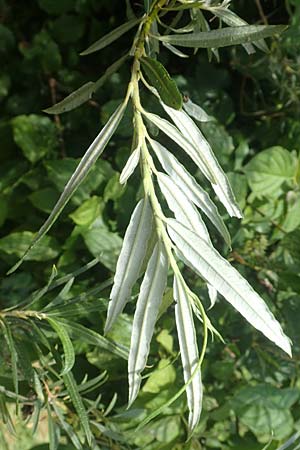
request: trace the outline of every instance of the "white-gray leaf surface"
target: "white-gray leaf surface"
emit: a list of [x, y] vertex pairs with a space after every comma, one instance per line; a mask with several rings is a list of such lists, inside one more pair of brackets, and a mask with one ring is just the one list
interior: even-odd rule
[[124, 184], [132, 174], [138, 164], [140, 155], [140, 146], [138, 146], [131, 154], [128, 159], [121, 173], [120, 178], [120, 184]]
[[191, 143], [176, 127], [166, 120], [152, 113], [144, 112], [145, 117], [162, 131], [169, 137], [188, 154], [201, 171], [212, 183], [215, 182], [214, 175], [212, 174], [199, 153]]
[[168, 266], [167, 256], [164, 248], [161, 243], [157, 243], [150, 259], [142, 282], [134, 316], [128, 364], [129, 394], [129, 406], [133, 403], [139, 391], [141, 380], [141, 374], [146, 364], [150, 345], [159, 308], [165, 288], [167, 280]]
[[188, 114], [192, 117], [200, 122], [207, 122], [212, 121], [215, 119], [209, 115], [198, 105], [191, 101], [193, 100], [188, 99], [187, 101], [183, 102], [183, 107]]
[[187, 229], [185, 226], [173, 219], [168, 219], [168, 231], [171, 238], [178, 250], [178, 255], [197, 273], [204, 279], [217, 289], [220, 294], [237, 310], [246, 318], [246, 320], [287, 353], [291, 356], [291, 347], [289, 339], [283, 332], [282, 328], [269, 309], [264, 301], [254, 290], [249, 284], [230, 263], [226, 260], [211, 246], [193, 232]]
[[164, 196], [170, 209], [174, 214], [177, 220], [187, 226], [191, 230], [192, 230], [208, 242], [211, 243], [211, 241], [206, 227], [200, 215], [194, 206], [189, 200], [187, 196], [184, 193], [172, 179], [167, 175], [159, 172], [157, 175], [158, 183], [162, 193]]
[[174, 276], [174, 282], [173, 286], [174, 298], [176, 302], [175, 310], [176, 324], [179, 343], [185, 383], [194, 375], [192, 381], [189, 384], [186, 389], [187, 400], [189, 411], [189, 427], [192, 432], [197, 425], [201, 415], [203, 391], [201, 376], [201, 371], [200, 366], [195, 374], [194, 374], [199, 358], [197, 342], [191, 305], [184, 285], [182, 281], [179, 277]]
[[151, 234], [152, 222], [152, 211], [149, 200], [145, 196], [137, 205], [132, 215], [124, 237], [122, 248], [117, 263], [113, 286], [111, 291], [105, 328], [105, 333], [109, 330], [123, 309], [130, 296], [132, 288], [140, 274], [140, 272], [147, 249], [147, 243]]
[[204, 161], [207, 170], [211, 173], [213, 173], [214, 179], [212, 186], [219, 199], [223, 204], [230, 216], [241, 218], [242, 214], [237, 203], [229, 182], [225, 174], [217, 160], [209, 144], [199, 129], [190, 117], [183, 110], [176, 110], [168, 106], [161, 102], [162, 105], [167, 113], [184, 136], [193, 146], [198, 153], [202, 161]]
[[195, 179], [176, 158], [173, 154], [166, 149], [158, 142], [151, 139], [150, 142], [153, 149], [163, 168], [166, 172], [192, 202], [204, 212], [204, 213], [213, 224], [222, 236], [230, 248], [231, 244], [231, 241], [229, 233], [226, 226], [215, 205], [210, 198], [206, 191], [202, 188], [200, 186]]

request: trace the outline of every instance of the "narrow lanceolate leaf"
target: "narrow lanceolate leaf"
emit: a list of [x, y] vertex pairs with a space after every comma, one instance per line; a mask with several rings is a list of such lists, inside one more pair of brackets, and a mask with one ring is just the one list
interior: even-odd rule
[[[158, 172], [157, 177], [160, 188], [166, 200], [171, 211], [173, 211], [176, 219], [193, 231], [200, 237], [205, 240], [208, 244], [212, 245], [209, 234], [201, 216], [185, 194], [170, 177]], [[215, 288], [208, 283], [208, 291], [212, 304], [215, 300], [216, 294]]]
[[215, 182], [214, 176], [203, 160], [201, 155], [195, 148], [191, 143], [189, 139], [185, 136], [174, 126], [166, 120], [152, 113], [144, 112], [145, 117], [162, 131], [187, 153], [194, 162], [199, 168], [204, 175], [213, 183]]
[[213, 247], [208, 245], [205, 241], [174, 219], [168, 219], [168, 231], [179, 252], [180, 258], [205, 280], [215, 287], [220, 294], [236, 309], [246, 318], [246, 320], [287, 353], [291, 356], [291, 348], [290, 341], [284, 333], [280, 325], [271, 312], [264, 301], [253, 289], [250, 285]]
[[61, 101], [43, 111], [49, 114], [60, 114], [71, 110], [79, 106], [89, 100], [94, 92], [95, 84], [94, 82], [87, 82], [79, 88], [70, 94]]
[[166, 285], [168, 268], [167, 256], [162, 244], [158, 243], [155, 247], [147, 267], [143, 280], [137, 302], [133, 323], [131, 342], [128, 364], [129, 392], [129, 406], [132, 404], [138, 394], [141, 381], [141, 374], [146, 364], [151, 340], [159, 308], [163, 294]]
[[135, 169], [138, 164], [140, 156], [140, 150], [141, 146], [139, 145], [131, 154], [126, 163], [121, 173], [120, 178], [120, 184], [124, 184], [129, 178], [131, 176]]
[[182, 58], [187, 58], [190, 56], [182, 52], [178, 49], [172, 45], [166, 42], [162, 42], [163, 46], [167, 48], [170, 51], [177, 56], [181, 57]]
[[85, 178], [90, 170], [104, 150], [110, 139], [117, 128], [124, 114], [127, 104], [127, 99], [117, 108], [101, 131], [92, 143], [81, 160], [72, 176], [67, 183], [62, 193], [48, 218], [42, 226], [31, 244], [21, 259], [8, 273], [11, 273], [18, 268], [25, 258], [30, 250], [32, 249], [49, 230], [65, 206], [81, 183]]
[[99, 79], [95, 82], [90, 82], [86, 83], [63, 99], [63, 100], [48, 108], [43, 111], [49, 114], [59, 114], [70, 111], [81, 105], [90, 99], [93, 93], [95, 93], [115, 71], [117, 71], [126, 59], [128, 55], [124, 55], [112, 64]]
[[200, 215], [194, 206], [189, 200], [188, 198], [176, 184], [172, 180], [169, 176], [162, 173], [158, 173], [157, 176], [159, 186], [164, 196], [171, 211], [173, 211], [176, 218], [178, 220], [205, 240], [210, 243], [210, 238], [206, 227]]
[[203, 211], [222, 236], [229, 247], [231, 246], [231, 241], [229, 233], [225, 224], [216, 207], [205, 190], [201, 188], [195, 179], [176, 158], [172, 153], [167, 150], [159, 143], [157, 141], [151, 140], [150, 142], [162, 166], [172, 179], [192, 202]]
[[18, 356], [11, 330], [7, 322], [3, 319], [0, 322], [6, 343], [8, 347], [10, 355], [11, 360], [12, 372], [12, 378], [15, 391], [15, 393], [17, 396], [19, 391], [18, 386], [18, 369], [17, 364], [18, 360]]
[[231, 27], [205, 32], [192, 33], [183, 35], [174, 35], [156, 36], [157, 39], [178, 46], [196, 48], [216, 48], [234, 45], [251, 43], [251, 42], [266, 38], [282, 32], [286, 29], [286, 26], [280, 25], [243, 25], [245, 26]]
[[[247, 25], [249, 24], [243, 19], [238, 16], [232, 11], [227, 8], [210, 7], [209, 9], [214, 15], [218, 17], [225, 23], [229, 26], [232, 27]], [[253, 44], [258, 48], [263, 51], [267, 52], [268, 51], [268, 47], [264, 40], [260, 40], [258, 41], [253, 41]], [[252, 53], [251, 44], [244, 44], [246, 49], [249, 53]], [[250, 47], [247, 46], [250, 45]]]
[[66, 329], [73, 339], [77, 339], [82, 342], [97, 346], [101, 349], [113, 354], [126, 360], [128, 360], [128, 349], [114, 342], [107, 339], [103, 336], [93, 330], [73, 321], [69, 321], [62, 318], [60, 318], [60, 321]]
[[57, 334], [63, 346], [64, 356], [64, 366], [61, 375], [64, 375], [69, 372], [72, 368], [75, 362], [75, 354], [73, 346], [68, 333], [65, 328], [63, 324], [58, 321], [51, 318], [47, 317], [47, 320], [51, 326]]
[[209, 284], [207, 284], [208, 293], [210, 301], [210, 307], [209, 309], [213, 308], [217, 300], [217, 296], [218, 290], [217, 292], [216, 288]]
[[61, 426], [69, 437], [74, 446], [77, 450], [83, 450], [83, 448], [79, 439], [73, 428], [66, 420], [59, 406], [54, 402], [52, 402], [52, 407], [61, 425]]
[[63, 375], [63, 380], [71, 400], [77, 413], [80, 423], [83, 429], [89, 445], [91, 445], [93, 436], [90, 428], [88, 415], [83, 403], [82, 399], [78, 390], [78, 387], [72, 372], [68, 372], [67, 374]]
[[212, 182], [212, 186], [219, 199], [223, 204], [230, 216], [241, 218], [242, 214], [236, 200], [227, 177], [218, 162], [209, 144], [199, 129], [190, 117], [183, 111], [178, 111], [165, 105], [162, 103], [165, 110], [174, 122], [183, 135], [189, 140], [199, 154], [209, 170], [213, 173], [215, 182]]
[[214, 120], [214, 118], [210, 116], [198, 105], [194, 103], [189, 99], [183, 103], [183, 107], [188, 114], [192, 117], [200, 122], [208, 122]]
[[52, 417], [52, 413], [49, 402], [47, 404], [48, 426], [49, 444], [49, 450], [57, 450], [58, 448], [59, 442], [57, 430], [55, 423]]
[[105, 328], [105, 333], [107, 333], [123, 309], [130, 296], [132, 288], [139, 276], [140, 272], [147, 249], [147, 243], [151, 234], [152, 222], [152, 211], [149, 200], [146, 197], [138, 203], [132, 215], [124, 237], [123, 244], [117, 264], [113, 287], [111, 292]]
[[95, 42], [85, 50], [84, 51], [80, 53], [80, 55], [85, 56], [100, 50], [104, 48], [116, 40], [136, 25], [141, 21], [141, 18], [135, 18], [118, 27]]
[[141, 63], [142, 69], [145, 73], [147, 78], [150, 83], [158, 92], [163, 102], [169, 106], [176, 109], [180, 109], [182, 106], [182, 97], [175, 82], [171, 77], [163, 65], [158, 61], [152, 58], [146, 57], [141, 59]]
[[[180, 349], [182, 363], [185, 383], [187, 383], [196, 369], [199, 358], [197, 342], [191, 305], [184, 285], [181, 279], [175, 276], [174, 277], [173, 291], [176, 304], [175, 309], [176, 325]], [[202, 401], [203, 391], [200, 368], [199, 367], [191, 382], [186, 389], [187, 400], [189, 411], [189, 425], [190, 431], [193, 431], [199, 422], [202, 406]]]

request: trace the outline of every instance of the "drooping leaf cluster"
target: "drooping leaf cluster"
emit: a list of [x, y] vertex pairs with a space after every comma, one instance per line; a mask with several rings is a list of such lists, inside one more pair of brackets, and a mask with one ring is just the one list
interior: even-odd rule
[[[83, 441], [109, 447], [113, 441], [122, 448], [127, 445], [155, 447], [157, 440], [172, 448], [184, 440], [184, 399], [178, 395], [186, 391], [190, 430], [195, 431], [190, 448], [197, 448], [198, 439], [205, 437], [207, 449], [226, 444], [231, 449], [254, 444], [253, 435], [265, 443], [273, 433], [275, 444], [292, 433], [294, 424], [290, 409], [300, 396], [294, 386], [288, 391], [288, 378], [296, 367], [281, 355], [276, 357], [264, 350], [265, 341], [249, 330], [241, 335], [242, 322], [223, 303], [217, 291], [257, 328], [288, 352], [290, 343], [262, 298], [273, 308], [272, 299], [280, 306], [286, 301], [285, 317], [297, 351], [293, 322], [298, 282], [297, 253], [298, 155], [283, 139], [274, 141], [266, 135], [261, 142], [240, 118], [241, 127], [234, 123], [236, 88], [228, 95], [228, 70], [207, 63], [200, 48], [208, 48], [208, 56], [223, 60], [217, 49], [233, 43], [245, 47], [228, 52], [238, 71], [242, 87], [240, 95], [244, 102], [244, 65], [262, 68], [265, 61], [275, 57], [281, 44], [273, 40], [271, 55], [253, 51], [268, 49], [263, 38], [283, 29], [248, 24], [228, 8], [228, 2], [209, 4], [197, 1], [191, 11], [189, 2], [166, 2], [160, 19], [153, 13], [156, 2], [145, 2], [145, 9], [152, 18], [150, 23], [141, 8], [133, 10], [127, 1], [128, 21], [115, 29], [99, 40], [103, 32], [97, 28], [87, 39], [84, 18], [97, 17], [97, 7], [91, 2], [80, 5], [63, 2], [56, 8], [41, 0], [38, 7], [50, 14], [48, 28], [36, 33], [29, 48], [19, 46], [29, 70], [39, 66], [45, 76], [41, 82], [49, 95], [39, 107], [21, 109], [4, 93], [6, 112], [19, 111], [2, 128], [10, 146], [22, 150], [24, 159], [6, 166], [3, 171], [3, 237], [0, 242], [4, 269], [8, 269], [31, 246], [20, 272], [12, 275], [13, 284], [23, 287], [15, 295], [23, 305], [14, 304], [13, 296], [2, 315], [2, 333], [11, 359], [8, 373], [12, 372], [13, 388], [4, 387], [4, 398], [13, 398], [27, 405], [29, 389], [33, 390], [33, 419], [36, 427], [43, 411], [47, 411], [50, 448], [56, 448], [62, 434], [76, 448], [81, 448]], [[117, 368], [117, 357], [129, 358], [129, 403], [137, 397], [148, 356], [158, 368], [150, 371], [132, 411], [118, 413], [109, 421], [105, 418], [115, 406], [116, 397], [105, 398], [106, 406], [97, 398], [81, 395], [94, 387], [96, 391], [106, 377], [86, 367], [84, 372], [75, 360], [75, 353], [94, 367], [110, 370], [112, 381], [106, 380], [119, 394], [119, 404], [125, 404], [126, 393], [112, 379], [125, 376], [125, 369]], [[102, 263], [102, 273], [93, 269], [91, 278], [75, 285], [70, 277], [58, 297], [50, 299], [48, 291], [53, 283], [29, 300], [24, 300], [25, 280], [29, 291], [50, 273], [47, 261], [58, 257], [58, 270], [68, 274], [82, 259], [87, 260], [89, 251]], [[112, 60], [93, 76], [96, 82], [75, 72], [73, 42], [78, 53], [87, 54], [100, 50]], [[173, 81], [157, 53], [164, 48], [179, 57], [191, 56], [186, 74]], [[107, 338], [98, 333], [104, 323], [106, 300], [98, 301], [102, 283], [115, 271], [115, 277], [110, 296], [106, 326]], [[228, 340], [235, 336], [236, 344], [209, 343], [205, 367], [202, 363], [209, 330], [218, 336], [215, 325]], [[268, 376], [274, 390], [266, 388], [264, 374], [270, 364], [275, 365], [279, 357], [288, 367], [284, 375], [278, 370]], [[175, 46], [183, 43], [194, 44], [199, 64], [195, 75], [192, 52], [183, 53]], [[102, 130], [90, 146], [86, 143], [90, 135], [96, 134], [98, 113], [97, 94], [100, 99]], [[79, 89], [62, 100], [66, 74]], [[258, 395], [258, 411], [262, 426], [251, 420], [253, 413], [249, 399]], [[232, 412], [240, 419], [242, 425], [235, 435], [228, 430]], [[20, 346], [25, 335], [30, 357], [26, 365]], [[262, 112], [257, 123], [258, 133], [270, 126]], [[264, 71], [260, 78], [268, 81], [273, 90], [279, 89], [275, 79]], [[60, 46], [68, 53], [68, 74], [59, 56]], [[59, 103], [46, 110], [55, 116], [53, 121], [40, 113], [46, 104]], [[244, 217], [242, 227], [224, 215], [226, 209], [229, 216]], [[145, 425], [133, 438], [127, 431], [139, 424]], [[14, 426], [11, 414], [3, 405], [2, 416]], [[225, 28], [218, 31], [210, 17], [217, 17]], [[228, 259], [239, 266], [237, 271], [225, 259], [231, 245], [233, 250]], [[119, 46], [121, 53], [109, 55], [110, 45]], [[38, 260], [37, 273], [30, 276], [26, 269], [34, 266]], [[107, 12], [117, 6], [106, 1], [102, 6]], [[73, 109], [85, 103], [86, 116]], [[280, 393], [287, 399], [279, 405], [274, 399]], [[12, 214], [9, 206], [16, 203], [23, 206]], [[148, 36], [143, 36], [145, 23], [152, 25]], [[35, 221], [31, 223], [26, 208], [34, 211]], [[125, 305], [128, 312], [135, 312], [133, 320], [122, 312]], [[145, 427], [156, 437], [147, 442]], [[239, 272], [251, 282], [259, 293], [255, 293]], [[40, 232], [33, 239], [33, 232], [44, 222]], [[89, 305], [84, 300], [85, 294], [94, 298]], [[65, 206], [66, 210], [57, 224], [53, 225]], [[180, 348], [183, 371], [176, 355]], [[69, 38], [64, 24], [72, 24]], [[255, 86], [251, 86], [255, 100], [259, 98]], [[110, 97], [104, 83], [113, 91], [114, 100]], [[85, 371], [94, 374], [87, 380], [83, 378]], [[84, 145], [89, 149], [79, 162]], [[161, 420], [148, 421], [162, 412]], [[241, 383], [236, 393], [232, 381]], [[14, 143], [7, 131], [12, 126]], [[283, 126], [290, 127], [289, 120], [283, 119]], [[43, 236], [53, 226], [51, 237]], [[241, 388], [249, 379], [253, 382], [246, 388]], [[71, 110], [69, 117], [57, 115]], [[242, 439], [244, 427], [250, 432]], [[48, 60], [43, 51], [47, 42]], [[88, 136], [82, 136], [85, 123]], [[106, 147], [103, 160], [97, 160]], [[204, 346], [199, 357], [198, 344]], [[222, 385], [229, 389], [221, 395]], [[275, 102], [271, 94], [266, 102]], [[184, 266], [192, 268], [197, 278]], [[169, 313], [174, 308], [173, 322]]]

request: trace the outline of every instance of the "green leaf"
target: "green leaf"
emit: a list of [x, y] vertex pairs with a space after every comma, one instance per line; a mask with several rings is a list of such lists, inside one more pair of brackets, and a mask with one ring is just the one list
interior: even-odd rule
[[55, 124], [47, 117], [32, 114], [30, 115], [22, 115], [15, 117], [12, 121], [14, 139], [16, 143], [21, 149], [24, 155], [31, 163], [35, 163], [41, 159], [46, 155], [51, 153], [58, 147], [58, 133]]
[[221, 256], [215, 249], [174, 219], [168, 219], [168, 230], [171, 238], [178, 249], [180, 258], [189, 266], [201, 277], [215, 287], [220, 294], [237, 310], [244, 316], [249, 323], [259, 330], [279, 347], [291, 356], [291, 345], [289, 340], [276, 320], [264, 301], [253, 289], [249, 284], [230, 263]]
[[[211, 12], [229, 26], [232, 27], [247, 25], [249, 24], [244, 20], [235, 14], [234, 12], [227, 8], [215, 7], [211, 7], [213, 8], [209, 8], [210, 12]], [[254, 41], [253, 44], [262, 51], [267, 52], [268, 48], [264, 40], [260, 40], [258, 41]], [[251, 44], [244, 44], [246, 51], [250, 54], [254, 52], [254, 50]]]
[[87, 343], [98, 346], [98, 347], [126, 360], [128, 359], [128, 353], [127, 349], [120, 346], [114, 342], [107, 339], [98, 333], [79, 324], [74, 322], [70, 322], [61, 318], [59, 319], [60, 323], [64, 325], [68, 332], [75, 338]]
[[146, 75], [150, 83], [158, 92], [163, 102], [167, 105], [176, 109], [181, 109], [182, 105], [182, 97], [175, 82], [171, 77], [163, 65], [158, 61], [154, 59], [147, 57], [142, 57], [141, 62], [142, 68]]
[[48, 188], [44, 188], [31, 193], [32, 194], [28, 195], [28, 199], [30, 200], [34, 207], [40, 210], [49, 214], [56, 203], [58, 194], [56, 189], [50, 187]]
[[85, 50], [84, 51], [79, 54], [83, 56], [84, 56], [100, 50], [104, 48], [116, 40], [132, 28], [138, 24], [141, 20], [141, 18], [135, 18], [131, 20], [114, 29], [114, 30], [107, 34], [103, 37], [95, 42]]
[[1, 319], [0, 322], [4, 336], [6, 342], [9, 350], [11, 360], [12, 372], [12, 376], [15, 393], [17, 396], [19, 392], [18, 371], [17, 363], [18, 361], [18, 356], [13, 337], [11, 331], [10, 327], [7, 322], [3, 319]]
[[96, 92], [106, 81], [112, 74], [118, 70], [126, 59], [127, 59], [128, 55], [126, 54], [113, 63], [105, 72], [96, 82], [88, 82], [83, 85], [79, 88], [70, 94], [61, 101], [43, 111], [49, 114], [61, 114], [73, 110], [87, 101], [92, 97], [92, 94]]
[[73, 174], [66, 185], [63, 192], [48, 218], [43, 225], [20, 260], [9, 272], [10, 273], [17, 269], [31, 250], [49, 230], [73, 194], [81, 183], [86, 177], [90, 170], [104, 150], [110, 139], [117, 128], [124, 114], [127, 105], [128, 99], [124, 99], [126, 100], [117, 108], [101, 131], [92, 143], [81, 160]]
[[150, 346], [150, 342], [153, 334], [154, 328], [158, 313], [159, 308], [166, 285], [168, 268], [167, 256], [163, 244], [158, 243], [155, 247], [149, 262], [142, 282], [134, 316], [128, 364], [129, 396], [129, 406], [133, 403], [138, 394], [141, 381], [141, 373], [144, 369], [146, 364]]
[[[81, 205], [86, 200], [90, 198], [91, 193], [97, 189], [102, 183], [108, 179], [115, 173], [107, 161], [98, 160], [91, 169], [87, 176], [74, 193], [72, 197], [72, 204]], [[81, 160], [70, 158], [65, 158], [62, 160], [55, 160], [47, 161], [44, 163], [50, 180], [61, 193], [63, 191], [66, 184], [76, 169], [77, 166]]]
[[83, 226], [88, 226], [92, 224], [100, 214], [103, 205], [101, 197], [93, 196], [87, 200], [72, 213], [69, 216], [73, 221], [76, 225]]
[[56, 425], [53, 419], [52, 414], [52, 412], [49, 403], [47, 403], [48, 426], [49, 434], [49, 450], [58, 450], [59, 441], [57, 432]]
[[292, 432], [294, 423], [292, 415], [290, 411], [291, 407], [299, 398], [299, 389], [291, 388], [279, 389], [267, 384], [261, 384], [261, 385], [245, 387], [236, 394], [230, 403], [235, 412], [238, 416], [240, 421], [245, 425], [259, 438], [270, 438], [272, 435], [275, 440], [280, 440], [288, 437]]
[[63, 375], [63, 380], [71, 400], [78, 415], [80, 423], [83, 429], [89, 445], [91, 446], [92, 441], [93, 437], [90, 427], [88, 415], [83, 403], [82, 399], [78, 390], [78, 387], [72, 372], [69, 372]]
[[109, 330], [117, 318], [124, 308], [127, 302], [130, 297], [132, 288], [140, 274], [140, 271], [146, 254], [148, 241], [151, 233], [152, 225], [152, 210], [147, 197], [138, 203], [132, 215], [124, 237], [123, 244], [117, 264], [113, 287], [111, 292], [105, 328], [105, 334]]
[[121, 248], [122, 244], [122, 240], [118, 234], [108, 231], [107, 228], [100, 224], [99, 226], [93, 224], [87, 231], [84, 227], [82, 230], [82, 235], [85, 243], [87, 247], [93, 256], [97, 257], [102, 264], [110, 270], [114, 271], [116, 266], [117, 261]]
[[281, 228], [286, 231], [285, 232], [289, 233], [293, 231], [299, 227], [300, 223], [300, 196], [298, 192], [292, 200], [288, 206], [288, 210], [285, 218], [281, 225]]
[[83, 450], [83, 448], [80, 442], [76, 433], [75, 433], [73, 428], [65, 419], [61, 409], [57, 406], [55, 402], [52, 402], [52, 407], [62, 427], [66, 433], [69, 437], [74, 446], [77, 450]]
[[153, 371], [142, 388], [142, 392], [154, 394], [158, 394], [169, 385], [173, 384], [176, 379], [176, 371], [173, 365], [171, 364], [169, 359], [161, 359], [158, 364], [157, 368]]
[[243, 25], [245, 26], [231, 27], [205, 32], [193, 33], [182, 35], [176, 35], [154, 36], [161, 41], [167, 42], [173, 45], [195, 48], [216, 48], [230, 46], [232, 45], [245, 44], [272, 36], [283, 32], [287, 27], [283, 25]]
[[70, 94], [61, 101], [50, 107], [44, 110], [45, 113], [52, 114], [59, 114], [70, 111], [74, 109], [89, 100], [94, 92], [95, 86], [95, 82], [87, 82], [79, 88]]
[[57, 334], [63, 346], [64, 356], [64, 366], [61, 375], [65, 375], [71, 370], [74, 365], [75, 361], [75, 354], [74, 350], [73, 345], [68, 334], [64, 325], [60, 323], [60, 321], [47, 316], [46, 319]]
[[[12, 233], [0, 239], [0, 249], [7, 254], [12, 254], [17, 255], [18, 258], [22, 257], [34, 238], [35, 234], [31, 232], [27, 231], [19, 232]], [[26, 256], [26, 260], [43, 261], [47, 261], [57, 257], [59, 253], [60, 249], [56, 240], [52, 237], [47, 236], [44, 241], [40, 243], [34, 248], [30, 254]]]
[[262, 151], [253, 158], [243, 169], [246, 174], [249, 184], [254, 193], [258, 195], [276, 197], [281, 193], [281, 187], [283, 183], [292, 181], [296, 174], [296, 160], [290, 152], [282, 147], [276, 146]]
[[94, 298], [86, 300], [82, 299], [77, 301], [76, 303], [71, 300], [65, 304], [60, 305], [46, 310], [48, 317], [57, 317], [58, 319], [62, 318], [67, 319], [78, 317], [83, 317], [93, 312], [98, 312], [106, 310], [107, 306], [107, 301], [103, 299], [99, 298]]
[[72, 0], [62, 0], [58, 1], [48, 0], [38, 0], [39, 7], [44, 11], [45, 11], [49, 14], [60, 15], [65, 13], [73, 9], [74, 7], [74, 1]]

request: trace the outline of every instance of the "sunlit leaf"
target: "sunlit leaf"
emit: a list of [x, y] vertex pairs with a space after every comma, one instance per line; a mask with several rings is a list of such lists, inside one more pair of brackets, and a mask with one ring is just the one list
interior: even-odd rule
[[166, 120], [157, 115], [152, 113], [144, 112], [145, 117], [162, 131], [169, 137], [186, 152], [199, 168], [204, 175], [213, 183], [215, 180], [214, 176], [209, 169], [203, 160], [202, 156], [195, 148], [191, 143], [176, 127]]
[[200, 122], [208, 122], [214, 120], [214, 118], [210, 116], [198, 105], [194, 103], [193, 103], [191, 99], [187, 99], [189, 100], [183, 102], [183, 107], [189, 115]]
[[179, 251], [179, 255], [183, 260], [187, 264], [206, 281], [216, 288], [219, 293], [246, 318], [246, 320], [287, 353], [291, 356], [291, 348], [290, 341], [284, 333], [280, 325], [271, 312], [264, 301], [254, 290], [249, 284], [230, 263], [223, 258], [213, 247], [208, 245], [205, 241], [174, 219], [168, 219], [168, 230], [171, 237]]
[[140, 156], [140, 146], [137, 147], [137, 148], [133, 150], [133, 151], [129, 157], [121, 173], [120, 178], [120, 184], [122, 184], [126, 183], [129, 177], [131, 176], [139, 162]]
[[163, 104], [162, 105], [175, 124], [181, 132], [190, 142], [201, 157], [201, 159], [209, 172], [213, 173], [214, 179], [212, 186], [220, 200], [231, 216], [241, 218], [242, 214], [234, 196], [232, 189], [226, 176], [214, 154], [209, 144], [199, 129], [188, 115], [183, 111], [178, 111]]
[[157, 141], [151, 140], [150, 142], [162, 166], [172, 179], [195, 205], [201, 209], [214, 225], [222, 236], [230, 248], [231, 242], [229, 233], [215, 205], [210, 198], [206, 191], [202, 188], [200, 186], [195, 179], [176, 158], [172, 153], [167, 150]]
[[107, 319], [105, 327], [105, 333], [109, 330], [123, 309], [130, 296], [132, 288], [138, 277], [147, 251], [147, 243], [150, 236], [152, 225], [152, 210], [148, 198], [146, 197], [138, 203], [132, 215], [124, 237], [122, 249], [117, 264], [113, 287], [110, 296], [110, 301], [108, 307]]
[[169, 176], [159, 172], [157, 174], [158, 183], [163, 194], [171, 211], [173, 211], [175, 216], [178, 221], [184, 224], [188, 228], [192, 230], [205, 240], [210, 243], [210, 238], [206, 227], [200, 215], [194, 206], [189, 200], [189, 199], [179, 187], [172, 180]]
[[141, 373], [145, 367], [149, 351], [151, 338], [153, 334], [154, 328], [163, 294], [166, 285], [168, 266], [166, 254], [162, 244], [158, 243], [155, 247], [147, 267], [141, 286], [134, 317], [129, 357], [128, 362], [129, 394], [129, 406], [133, 403], [139, 391], [141, 380]]
[[[184, 284], [179, 276], [174, 276], [174, 284], [173, 286], [174, 298], [176, 302], [175, 311], [176, 323], [182, 363], [185, 383], [191, 378], [197, 366], [199, 358], [196, 334], [194, 324], [192, 311], [189, 298]], [[187, 387], [186, 392], [189, 411], [189, 427], [192, 432], [199, 422], [202, 406], [202, 400], [203, 392], [200, 367], [198, 369], [191, 382]]]

